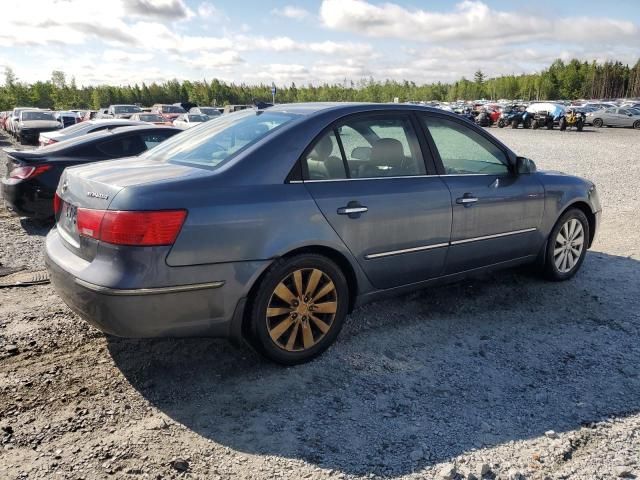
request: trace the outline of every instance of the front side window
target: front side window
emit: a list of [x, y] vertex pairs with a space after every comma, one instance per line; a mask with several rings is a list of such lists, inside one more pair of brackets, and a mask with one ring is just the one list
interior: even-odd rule
[[198, 128], [188, 129], [180, 135], [170, 139], [143, 155], [144, 158], [151, 158], [159, 160], [212, 168], [218, 167], [229, 160], [240, 151], [256, 143], [274, 132], [274, 131], [298, 117], [293, 114], [278, 112], [258, 111], [251, 109], [236, 114], [225, 116], [214, 122], [207, 122]]
[[422, 116], [422, 120], [430, 133], [441, 158], [446, 174], [453, 175], [475, 174], [502, 175], [508, 174], [508, 162], [505, 154], [490, 141], [471, 128], [455, 121], [443, 118]]

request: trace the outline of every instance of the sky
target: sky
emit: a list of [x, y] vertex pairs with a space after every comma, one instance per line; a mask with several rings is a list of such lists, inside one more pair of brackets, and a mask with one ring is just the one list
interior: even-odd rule
[[589, 60], [616, 59], [633, 65], [640, 57], [640, 1], [538, 0], [534, 2], [491, 0], [434, 1], [404, 0], [379, 1], [369, 0], [274, 1], [238, 0], [2, 0], [0, 7], [0, 68], [10, 67], [21, 81], [49, 80], [52, 70], [62, 70], [79, 85], [150, 83], [154, 81], [218, 79], [238, 83], [291, 84], [356, 82], [364, 78], [406, 80], [424, 83], [453, 81], [465, 76], [470, 79], [478, 68], [489, 76], [538, 72], [557, 58]]

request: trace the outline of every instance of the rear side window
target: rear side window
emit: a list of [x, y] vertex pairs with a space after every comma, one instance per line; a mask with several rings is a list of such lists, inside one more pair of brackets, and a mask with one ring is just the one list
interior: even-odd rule
[[98, 150], [106, 155], [113, 157], [121, 157], [138, 155], [147, 149], [141, 138], [136, 135], [133, 136], [121, 137], [107, 141], [98, 143], [97, 148]]
[[455, 121], [437, 117], [422, 116], [422, 120], [430, 133], [441, 158], [446, 174], [453, 175], [476, 174], [501, 175], [508, 174], [508, 164], [506, 156], [498, 147], [478, 133], [466, 126]]
[[426, 169], [414, 129], [408, 117], [395, 115], [377, 115], [370, 116], [359, 116], [344, 122], [318, 140], [305, 159], [309, 180], [351, 178], [370, 178], [425, 175]]
[[304, 159], [307, 165], [308, 179], [313, 180], [342, 179], [346, 178], [346, 171], [337, 140], [333, 129], [320, 138], [309, 152]]
[[174, 132], [168, 131], [166, 132], [159, 132], [144, 134], [141, 135], [141, 138], [144, 143], [147, 150], [152, 148], [156, 146], [174, 134]]

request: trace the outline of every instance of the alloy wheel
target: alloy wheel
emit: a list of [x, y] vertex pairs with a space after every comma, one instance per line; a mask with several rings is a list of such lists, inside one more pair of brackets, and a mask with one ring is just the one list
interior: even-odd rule
[[304, 268], [293, 271], [277, 284], [270, 298], [266, 312], [266, 319], [267, 329], [272, 341], [280, 348], [289, 352], [296, 352], [308, 350], [318, 343], [330, 330], [335, 319], [338, 308], [338, 298], [336, 286], [326, 273], [316, 268]]
[[556, 268], [561, 273], [569, 273], [576, 265], [581, 256], [584, 246], [585, 238], [584, 229], [580, 221], [575, 218], [570, 218], [560, 229], [556, 237], [554, 246], [553, 257]]

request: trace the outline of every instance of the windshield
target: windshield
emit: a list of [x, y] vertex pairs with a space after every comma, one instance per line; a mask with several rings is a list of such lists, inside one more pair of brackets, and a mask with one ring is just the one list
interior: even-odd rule
[[245, 110], [235, 114], [219, 117], [216, 121], [208, 122], [188, 130], [162, 143], [156, 147], [141, 155], [141, 158], [150, 158], [199, 166], [216, 168], [230, 159], [241, 150], [257, 142], [270, 134], [278, 128], [294, 119], [296, 115], [272, 112], [249, 110]]
[[114, 111], [116, 114], [127, 113], [134, 113], [139, 112], [142, 110], [140, 108], [134, 105], [120, 105], [114, 107]]
[[208, 120], [209, 118], [205, 115], [192, 114], [188, 115], [189, 122], [204, 122]]
[[178, 106], [175, 106], [170, 105], [166, 106], [162, 106], [162, 113], [185, 113], [185, 111], [182, 107]]
[[45, 112], [27, 111], [21, 112], [21, 118], [23, 121], [34, 120], [44, 120], [55, 121], [55, 119], [51, 113]]
[[152, 122], [164, 122], [165, 120], [162, 116], [155, 114], [146, 114], [142, 115], [142, 114], [138, 116], [141, 121]]

